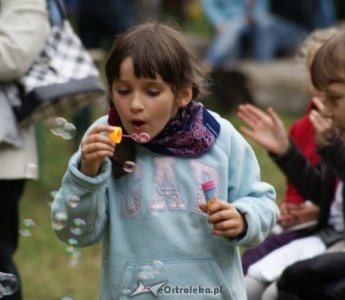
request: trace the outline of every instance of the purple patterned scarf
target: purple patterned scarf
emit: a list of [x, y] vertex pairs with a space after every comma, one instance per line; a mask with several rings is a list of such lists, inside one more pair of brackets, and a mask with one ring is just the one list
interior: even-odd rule
[[[190, 158], [199, 156], [209, 151], [217, 138], [220, 130], [220, 125], [210, 113], [206, 110], [202, 104], [196, 101], [191, 101], [187, 106], [179, 110], [175, 118], [169, 121], [163, 130], [154, 138], [149, 142], [141, 145], [156, 153], [171, 155]], [[113, 108], [109, 110], [108, 123], [111, 125], [122, 126], [119, 118], [115, 109]]]
[[209, 151], [214, 143], [220, 131], [220, 125], [215, 119], [204, 107], [201, 103], [192, 100], [191, 103], [185, 107], [179, 110], [175, 118], [169, 121], [165, 128], [153, 139], [148, 143], [143, 145], [153, 152], [181, 157], [196, 157]]

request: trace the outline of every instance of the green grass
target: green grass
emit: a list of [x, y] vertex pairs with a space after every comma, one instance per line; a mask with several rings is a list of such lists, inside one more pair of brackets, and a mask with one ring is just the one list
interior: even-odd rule
[[[50, 193], [58, 188], [69, 158], [73, 151], [73, 143], [52, 135], [44, 125], [39, 125], [39, 133], [40, 147], [42, 160], [39, 181], [29, 181], [21, 204], [20, 212], [21, 220], [28, 218], [33, 220], [37, 224], [32, 230], [32, 237], [20, 237], [20, 246], [15, 258], [21, 273], [25, 300], [59, 300], [65, 296], [69, 296], [76, 300], [89, 300], [98, 299], [100, 271], [100, 256], [101, 250], [99, 245], [81, 249], [82, 256], [75, 266], [70, 266], [71, 256], [65, 249], [65, 244], [56, 238], [50, 224], [50, 210], [48, 204], [52, 199]], [[262, 169], [262, 179], [273, 184], [276, 188], [279, 199], [284, 191], [284, 178], [269, 158], [264, 150], [252, 143]], [[231, 114], [229, 118], [237, 128], [241, 123]], [[284, 122], [289, 125], [295, 116], [284, 116]]]

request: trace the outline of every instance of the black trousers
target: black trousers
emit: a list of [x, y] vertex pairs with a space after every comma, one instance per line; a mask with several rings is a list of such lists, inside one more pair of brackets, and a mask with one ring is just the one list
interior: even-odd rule
[[0, 272], [13, 274], [18, 277], [19, 285], [17, 292], [10, 296], [5, 296], [6, 300], [22, 300], [21, 290], [20, 277], [13, 260], [14, 254], [18, 246], [19, 232], [19, 202], [24, 190], [26, 180], [19, 179], [21, 180], [0, 180]]

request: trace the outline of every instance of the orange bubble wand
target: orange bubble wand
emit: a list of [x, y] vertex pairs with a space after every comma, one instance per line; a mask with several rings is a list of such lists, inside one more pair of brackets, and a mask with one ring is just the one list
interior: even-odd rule
[[146, 143], [150, 140], [150, 136], [148, 133], [144, 132], [143, 132], [139, 134], [134, 133], [129, 135], [127, 134], [123, 134], [122, 129], [121, 127], [115, 126], [113, 130], [114, 131], [109, 132], [108, 135], [108, 136], [114, 143], [119, 144], [121, 141], [123, 137], [130, 138], [136, 142], [141, 143]]

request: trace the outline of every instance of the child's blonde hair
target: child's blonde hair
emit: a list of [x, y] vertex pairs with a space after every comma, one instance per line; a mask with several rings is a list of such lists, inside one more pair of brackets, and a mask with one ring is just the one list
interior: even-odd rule
[[313, 59], [315, 54], [320, 47], [328, 40], [335, 36], [335, 35], [339, 33], [339, 29], [335, 27], [331, 27], [329, 28], [316, 30], [309, 34], [305, 40], [301, 43], [299, 50], [297, 54], [298, 59], [303, 60], [303, 61], [308, 68], [310, 68]]

